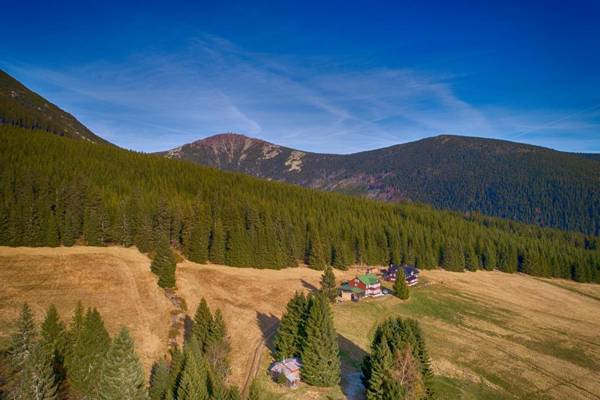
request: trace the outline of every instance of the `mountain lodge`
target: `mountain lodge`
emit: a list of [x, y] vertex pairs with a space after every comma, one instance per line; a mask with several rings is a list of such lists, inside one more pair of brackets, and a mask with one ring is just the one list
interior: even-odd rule
[[419, 275], [420, 271], [414, 266], [405, 264], [401, 266], [392, 264], [383, 272], [384, 279], [387, 281], [395, 282], [399, 268], [403, 269], [407, 285], [410, 286], [416, 285], [418, 283]]

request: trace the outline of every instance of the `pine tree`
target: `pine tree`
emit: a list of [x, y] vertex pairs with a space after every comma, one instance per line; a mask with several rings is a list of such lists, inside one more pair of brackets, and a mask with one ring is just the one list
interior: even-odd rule
[[203, 358], [199, 345], [193, 337], [192, 339], [186, 346], [184, 353], [184, 363], [179, 386], [177, 390], [177, 400], [209, 400], [209, 395], [207, 384], [207, 369], [206, 362]]
[[213, 327], [213, 317], [206, 301], [204, 298], [202, 298], [197, 308], [194, 316], [192, 329], [191, 332], [192, 336], [197, 342], [200, 347], [201, 351], [204, 351], [208, 343], [211, 327]]
[[56, 382], [60, 385], [66, 377], [66, 372], [64, 366], [64, 360], [67, 349], [67, 334], [65, 325], [61, 320], [56, 308], [53, 304], [48, 307], [45, 319], [41, 326], [40, 337], [40, 344], [50, 357], [52, 363], [54, 374], [56, 378]]
[[220, 309], [217, 309], [214, 314], [213, 322], [209, 330], [205, 352], [206, 358], [212, 369], [217, 375], [219, 379], [223, 379], [229, 374], [229, 365], [228, 358], [230, 350], [229, 337], [228, 339], [226, 326]]
[[36, 330], [32, 311], [28, 304], [24, 303], [21, 309], [20, 317], [17, 321], [17, 328], [16, 333], [11, 337], [10, 356], [13, 368], [17, 370], [22, 368], [26, 360], [32, 352], [35, 345], [36, 337]]
[[336, 279], [331, 266], [327, 266], [321, 278], [321, 290], [326, 297], [331, 302], [335, 301], [337, 295], [337, 291]]
[[181, 381], [181, 377], [184, 366], [184, 353], [177, 348], [171, 351], [171, 362], [169, 370], [169, 374], [166, 387], [167, 387], [167, 391], [164, 398], [166, 400], [177, 400], [177, 392], [179, 388]]
[[307, 231], [307, 243], [305, 261], [308, 266], [314, 269], [322, 270], [325, 268], [326, 262], [323, 247], [320, 236], [317, 230], [312, 226], [314, 225], [309, 225]]
[[32, 349], [30, 354], [25, 360], [22, 370], [19, 375], [19, 381], [13, 396], [15, 400], [57, 400], [57, 387], [51, 361], [47, 352], [39, 345], [35, 345]]
[[379, 400], [383, 398], [386, 389], [385, 384], [388, 379], [389, 373], [392, 367], [393, 362], [392, 357], [387, 340], [383, 338], [382, 342], [375, 348], [369, 358], [369, 364], [368, 379], [365, 383], [367, 400]]
[[211, 232], [209, 243], [209, 259], [212, 263], [217, 264], [223, 264], [225, 261], [225, 234], [222, 223], [218, 218], [214, 223]]
[[154, 258], [151, 264], [151, 271], [155, 273], [158, 277], [158, 285], [163, 288], [170, 288], [175, 287], [175, 281], [176, 259], [169, 245], [167, 237], [163, 235], [158, 244]]
[[165, 359], [161, 359], [153, 364], [151, 371], [149, 393], [149, 398], [152, 400], [163, 400], [165, 397], [169, 388], [169, 366]]
[[394, 283], [393, 288], [394, 295], [400, 299], [405, 300], [409, 298], [409, 288], [406, 282], [405, 274], [404, 272], [404, 268], [400, 267], [397, 271], [396, 279]]
[[208, 230], [206, 226], [202, 226], [202, 222], [198, 221], [193, 225], [190, 235], [190, 241], [188, 253], [187, 255], [190, 261], [201, 263], [207, 262], [208, 256]]
[[51, 354], [64, 353], [66, 345], [66, 329], [65, 324], [61, 321], [57, 310], [53, 303], [51, 304], [48, 309], [40, 330], [41, 342], [42, 346]]
[[68, 374], [68, 379], [71, 385], [80, 395], [90, 397], [98, 396], [101, 389], [99, 385], [101, 369], [105, 356], [110, 346], [110, 337], [105, 327], [99, 312], [95, 309], [89, 309], [86, 313], [80, 333], [75, 339], [71, 349], [66, 358], [66, 363]]
[[100, 398], [104, 400], [139, 400], [147, 398], [145, 385], [143, 368], [134, 348], [134, 343], [126, 328], [122, 328], [118, 335], [113, 340], [103, 362], [100, 383]]
[[310, 309], [306, 326], [306, 338], [302, 352], [302, 367], [301, 371], [302, 379], [307, 383], [316, 386], [327, 387], [337, 385], [340, 379], [340, 367], [339, 350], [336, 331], [333, 325], [333, 319], [331, 310], [327, 299], [321, 295], [311, 296], [310, 302]]
[[458, 242], [453, 240], [449, 240], [444, 248], [442, 256], [442, 264], [444, 268], [450, 271], [464, 271], [465, 261], [464, 254], [461, 246]]
[[300, 292], [296, 292], [293, 298], [288, 302], [286, 311], [283, 315], [274, 340], [274, 355], [277, 360], [282, 360], [286, 358], [300, 356], [302, 347], [304, 340], [304, 325], [307, 312], [307, 301], [304, 295]]

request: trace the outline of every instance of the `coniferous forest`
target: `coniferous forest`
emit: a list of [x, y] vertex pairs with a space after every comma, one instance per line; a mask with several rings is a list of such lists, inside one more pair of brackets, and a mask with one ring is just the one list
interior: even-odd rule
[[15, 246], [71, 246], [77, 243], [99, 246], [112, 244], [138, 247], [142, 252], [157, 252], [162, 260], [155, 266], [163, 287], [175, 285], [169, 245], [181, 251], [192, 261], [216, 263], [242, 267], [281, 268], [304, 262], [314, 268], [323, 269], [327, 264], [342, 269], [353, 264], [415, 263], [418, 268], [442, 267], [455, 271], [482, 269], [566, 278], [584, 282], [600, 282], [600, 238], [593, 236], [533, 226], [499, 219], [434, 210], [425, 206], [404, 204], [394, 205], [331, 193], [323, 193], [284, 184], [264, 181], [239, 174], [227, 173], [181, 161], [176, 161], [9, 126], [0, 126], [0, 244]]
[[124, 399], [143, 400], [147, 398], [146, 382], [142, 365], [136, 353], [134, 343], [127, 329], [123, 328], [115, 337], [111, 338], [104, 325], [103, 319], [97, 309], [88, 308], [86, 312], [80, 302], [75, 309], [70, 323], [66, 325], [61, 319], [56, 309], [52, 304], [48, 309], [39, 330], [37, 330], [32, 311], [27, 304], [23, 305], [11, 341], [7, 359], [10, 370], [8, 389], [11, 399], [22, 400], [40, 399], [53, 400], [68, 398], [85, 399], [120, 400]]

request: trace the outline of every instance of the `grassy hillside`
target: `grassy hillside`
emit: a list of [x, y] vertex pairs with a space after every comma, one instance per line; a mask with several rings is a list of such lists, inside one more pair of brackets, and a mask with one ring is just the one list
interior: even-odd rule
[[[318, 285], [320, 272], [305, 268], [280, 270], [243, 269], [214, 265], [202, 265], [185, 261], [178, 265], [178, 293], [186, 300], [189, 310], [193, 310], [201, 297], [206, 297], [211, 309], [221, 308], [232, 340], [232, 381], [243, 385], [253, 364], [260, 366], [256, 372], [266, 388], [275, 393], [275, 398], [290, 399], [311, 398], [324, 400], [330, 395], [339, 400], [357, 378], [356, 371], [370, 343], [370, 335], [377, 323], [388, 316], [404, 316], [418, 319], [424, 331], [436, 376], [436, 389], [440, 399], [592, 399], [600, 396], [600, 336], [600, 286], [495, 272], [455, 273], [436, 270], [422, 272], [422, 285], [412, 290], [410, 299], [406, 303], [390, 297], [381, 299], [334, 305], [334, 316], [342, 353], [344, 379], [340, 388], [320, 389], [303, 385], [297, 391], [290, 391], [270, 382], [264, 371], [271, 360], [269, 351], [262, 341], [279, 321], [286, 303], [296, 290], [309, 290]], [[123, 323], [134, 331], [138, 350], [146, 362], [166, 349], [166, 333], [169, 319], [166, 299], [160, 294], [148, 269], [149, 259], [132, 249], [87, 247], [26, 249], [1, 247], [0, 251], [1, 305], [0, 331], [4, 340], [10, 325], [5, 322], [16, 316], [19, 302], [28, 300], [39, 317], [49, 302], [55, 302], [65, 319], [79, 297], [86, 305], [99, 307], [110, 330]], [[338, 282], [360, 271], [335, 271]], [[160, 347], [153, 347], [156, 337], [160, 338]], [[257, 349], [263, 359], [254, 360]], [[134, 296], [137, 290], [142, 300]]]
[[78, 301], [82, 301], [84, 307], [95, 307], [101, 312], [110, 333], [115, 335], [122, 326], [128, 327], [135, 340], [137, 350], [144, 364], [147, 376], [153, 362], [166, 353], [171, 305], [157, 285], [155, 277], [149, 270], [150, 260], [135, 249], [87, 247], [57, 248], [18, 248], [0, 247], [0, 344], [4, 350], [23, 302], [28, 302], [33, 310], [39, 325], [49, 305], [54, 303], [62, 317], [68, 322]]
[[94, 143], [108, 144], [108, 142], [93, 133], [73, 116], [27, 88], [4, 71], [0, 70], [0, 123], [30, 129], [39, 129], [69, 138], [88, 141]]
[[302, 260], [317, 269], [328, 263], [341, 268], [357, 263], [386, 264], [391, 261], [415, 263], [422, 268], [442, 266], [452, 270], [497, 268], [508, 272], [521, 271], [536, 275], [561, 277], [583, 281], [600, 281], [600, 239], [594, 237], [525, 225], [495, 219], [437, 211], [425, 207], [408, 205], [392, 205], [336, 194], [316, 192], [294, 186], [264, 181], [239, 174], [226, 173], [189, 163], [161, 158], [10, 127], [0, 127], [0, 226], [0, 243], [16, 246], [71, 245], [80, 240], [92, 245], [115, 243], [127, 246], [135, 243], [144, 252], [152, 250], [160, 237], [182, 250], [190, 259], [238, 266], [285, 267]]
[[393, 202], [407, 200], [427, 203], [437, 208], [474, 212], [546, 226], [595, 234], [600, 233], [600, 164], [593, 161], [594, 155], [578, 155], [530, 145], [499, 140], [445, 135], [375, 150], [346, 155], [320, 154], [300, 151], [235, 134], [223, 134], [188, 144], [164, 153], [167, 157], [192, 161], [226, 170], [238, 171], [265, 178], [284, 181], [310, 187], [360, 195]]
[[[428, 284], [411, 290], [411, 298], [405, 303], [392, 298], [354, 304], [343, 304], [335, 307], [336, 327], [339, 333], [362, 350], [368, 350], [369, 338], [375, 324], [388, 316], [404, 316], [418, 319], [425, 333], [436, 376], [436, 390], [442, 398], [487, 399], [513, 399], [517, 398], [538, 399], [587, 399], [600, 397], [600, 338], [597, 334], [600, 327], [600, 301], [578, 291], [563, 288], [561, 281], [546, 281], [519, 275], [509, 275], [492, 272], [453, 274], [441, 271], [426, 271], [423, 275]], [[345, 352], [348, 364], [357, 365], [360, 351], [350, 345]], [[600, 295], [600, 286], [579, 284], [574, 287]]]

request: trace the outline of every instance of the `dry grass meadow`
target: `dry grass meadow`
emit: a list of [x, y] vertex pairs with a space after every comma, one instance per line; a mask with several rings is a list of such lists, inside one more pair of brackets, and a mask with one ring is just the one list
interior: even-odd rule
[[127, 326], [135, 339], [136, 347], [148, 372], [152, 362], [164, 354], [167, 342], [169, 313], [172, 306], [157, 285], [155, 277], [149, 270], [150, 260], [133, 248], [107, 247], [23, 248], [0, 247], [0, 335], [4, 337], [9, 335], [22, 303], [28, 302], [38, 319], [38, 327], [48, 306], [52, 303], [56, 305], [62, 318], [67, 324], [77, 303], [80, 299], [85, 307], [96, 307], [100, 312], [110, 333], [115, 335], [122, 326]]
[[[436, 377], [436, 387], [441, 398], [487, 399], [600, 399], [600, 286], [579, 284], [567, 281], [538, 279], [518, 274], [505, 274], [496, 272], [452, 273], [441, 271], [425, 271], [422, 275], [424, 283], [411, 291], [411, 299], [403, 302], [391, 297], [334, 305], [335, 322], [339, 335], [345, 374], [355, 374], [368, 345], [375, 325], [388, 316], [412, 317], [419, 320], [425, 332]], [[72, 310], [80, 298], [86, 306], [95, 306], [100, 310], [112, 334], [122, 325], [130, 327], [146, 366], [166, 352], [171, 305], [156, 285], [154, 277], [149, 271], [150, 260], [135, 249], [82, 247], [50, 249], [10, 248], [0, 247], [0, 335], [7, 336], [21, 302], [28, 301], [40, 319], [49, 303], [55, 303], [65, 319], [70, 318]], [[185, 261], [177, 269], [178, 294], [186, 300], [189, 312], [193, 313], [201, 297], [205, 297], [212, 308], [221, 308], [227, 323], [232, 343], [232, 382], [243, 385], [252, 366], [260, 366], [260, 377], [280, 398], [343, 398], [340, 388], [328, 391], [303, 387], [296, 391], [290, 392], [267, 381], [264, 370], [269, 361], [267, 350], [261, 340], [272, 333], [288, 300], [296, 290], [308, 291], [318, 285], [321, 273], [305, 268], [281, 270], [244, 269], [213, 265], [201, 265]], [[352, 276], [356, 271], [338, 272], [338, 279]], [[263, 357], [261, 361], [255, 358], [256, 349]]]

